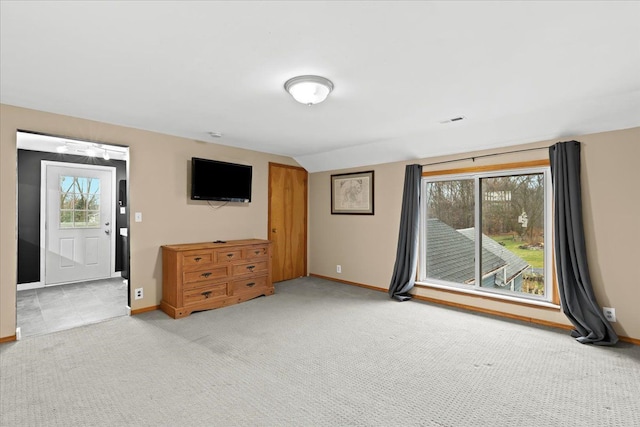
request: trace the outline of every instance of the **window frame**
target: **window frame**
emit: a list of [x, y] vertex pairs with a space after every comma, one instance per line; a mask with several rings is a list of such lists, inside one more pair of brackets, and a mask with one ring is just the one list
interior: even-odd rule
[[469, 285], [430, 278], [426, 277], [426, 259], [428, 243], [426, 241], [426, 207], [427, 201], [426, 197], [421, 197], [420, 206], [419, 261], [416, 285], [439, 289], [451, 292], [470, 294], [481, 297], [502, 300], [529, 305], [552, 307], [557, 308], [559, 303], [554, 261], [552, 198], [552, 186], [549, 160], [535, 160], [535, 161], [501, 164], [455, 169], [435, 171], [426, 171], [422, 173], [421, 188], [422, 194], [426, 194], [426, 186], [431, 182], [438, 182], [455, 180], [470, 179], [474, 180], [474, 249], [476, 254], [481, 251], [482, 219], [482, 202], [481, 179], [486, 178], [542, 173], [544, 178], [544, 198], [545, 204], [543, 216], [544, 220], [544, 296], [528, 294], [495, 288], [482, 287], [479, 279], [481, 267], [481, 260], [479, 256], [475, 256], [474, 264], [475, 270], [474, 285]]

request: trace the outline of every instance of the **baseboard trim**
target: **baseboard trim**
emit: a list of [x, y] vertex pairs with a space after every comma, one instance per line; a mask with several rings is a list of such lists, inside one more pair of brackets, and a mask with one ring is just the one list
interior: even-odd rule
[[618, 336], [620, 341], [621, 341], [629, 343], [640, 346], [640, 339], [633, 338], [625, 336]]
[[17, 341], [17, 338], [15, 334], [14, 335], [5, 337], [0, 337], [0, 344], [10, 342]]
[[355, 282], [348, 281], [326, 276], [315, 274], [309, 274], [310, 277], [314, 277], [323, 279], [336, 282], [342, 283], [355, 286], [373, 290], [387, 293], [387, 289], [382, 288], [369, 285], [367, 285]]
[[156, 306], [151, 306], [138, 309], [131, 309], [131, 313], [132, 317], [134, 315], [141, 314], [143, 313], [152, 311], [157, 310], [160, 308], [160, 305], [154, 305]]
[[[505, 318], [527, 322], [560, 329], [565, 330], [573, 330], [572, 326], [563, 324], [504, 312], [467, 305], [418, 295], [411, 295], [414, 299], [461, 309], [468, 311], [473, 311]], [[360, 287], [387, 293], [387, 289], [372, 286], [316, 274], [309, 274], [309, 276]], [[636, 345], [640, 345], [640, 339], [633, 338], [625, 336], [618, 336], [619, 340]]]
[[19, 284], [17, 286], [17, 291], [20, 291], [34, 289], [44, 288], [44, 284], [42, 282], [38, 281], [39, 282], [34, 282]]

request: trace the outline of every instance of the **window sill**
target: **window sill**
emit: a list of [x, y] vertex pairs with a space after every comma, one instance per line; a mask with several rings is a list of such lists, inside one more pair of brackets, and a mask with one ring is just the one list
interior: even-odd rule
[[429, 289], [435, 289], [441, 291], [457, 294], [463, 294], [478, 298], [493, 300], [524, 306], [547, 309], [556, 311], [560, 311], [561, 307], [559, 305], [545, 301], [530, 300], [504, 295], [479, 291], [471, 289], [454, 288], [447, 286], [424, 282], [416, 282], [414, 287]]

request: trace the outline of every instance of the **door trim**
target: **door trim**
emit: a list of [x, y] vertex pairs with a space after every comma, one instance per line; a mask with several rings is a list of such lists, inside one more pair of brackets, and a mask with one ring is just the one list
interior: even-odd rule
[[[45, 257], [47, 244], [46, 227], [47, 214], [46, 197], [46, 186], [47, 166], [66, 167], [71, 167], [81, 169], [94, 169], [111, 172], [111, 206], [112, 222], [115, 226], [116, 210], [116, 168], [112, 166], [105, 166], [45, 160], [41, 160], [41, 165], [40, 169], [41, 175], [40, 212], [40, 287], [46, 287], [46, 268], [45, 270], [46, 261]], [[115, 241], [116, 233], [110, 232], [110, 256], [109, 277], [113, 277], [115, 273]], [[48, 286], [56, 286], [73, 282], [64, 282]]]

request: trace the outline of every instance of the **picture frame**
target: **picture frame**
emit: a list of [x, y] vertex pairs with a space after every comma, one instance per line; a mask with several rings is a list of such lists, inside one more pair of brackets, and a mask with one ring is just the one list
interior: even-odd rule
[[331, 214], [356, 215], [374, 215], [374, 170], [360, 172], [331, 175]]

